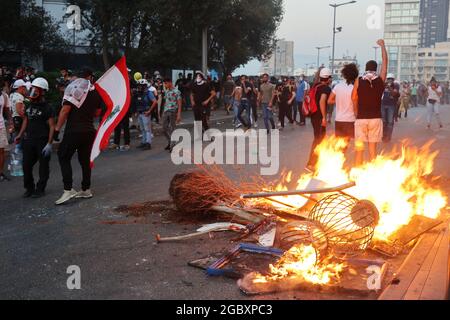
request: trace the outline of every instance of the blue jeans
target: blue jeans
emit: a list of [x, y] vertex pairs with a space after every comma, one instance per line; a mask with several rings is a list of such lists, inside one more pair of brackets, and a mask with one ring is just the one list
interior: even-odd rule
[[139, 119], [142, 137], [142, 144], [151, 144], [152, 142], [152, 135], [151, 122], [151, 118], [149, 115], [148, 117], [143, 114], [139, 114]]
[[240, 105], [240, 101], [235, 101], [237, 100], [231, 99], [232, 103], [234, 115], [234, 125], [236, 126], [240, 123], [238, 117]]
[[394, 123], [396, 108], [396, 106], [392, 105], [382, 105], [382, 110], [381, 108], [382, 113], [383, 125], [383, 141], [387, 142], [391, 141], [394, 128]]
[[[248, 100], [242, 99], [239, 108], [238, 115], [238, 119], [242, 124], [244, 126], [248, 128], [250, 128], [251, 124], [251, 117], [250, 119], [251, 113], [251, 108], [250, 104]], [[245, 120], [242, 116], [242, 114], [245, 110], [247, 114], [247, 119]]]
[[275, 125], [273, 113], [273, 110], [269, 109], [269, 104], [267, 103], [262, 103], [263, 114], [264, 122], [265, 126], [268, 131], [271, 129], [275, 129]]

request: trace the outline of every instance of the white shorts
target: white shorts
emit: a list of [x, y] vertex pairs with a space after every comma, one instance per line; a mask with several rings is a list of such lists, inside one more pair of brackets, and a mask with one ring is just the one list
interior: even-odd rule
[[7, 134], [5, 126], [1, 126], [0, 124], [0, 149], [4, 149], [9, 145], [8, 143]]
[[355, 141], [361, 143], [361, 142], [366, 143], [381, 143], [383, 136], [383, 123], [382, 119], [359, 119], [361, 120], [356, 120], [355, 125]]

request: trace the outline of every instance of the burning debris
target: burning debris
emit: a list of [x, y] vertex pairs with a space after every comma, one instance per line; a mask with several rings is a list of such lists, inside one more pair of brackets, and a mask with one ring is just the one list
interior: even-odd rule
[[[170, 193], [177, 208], [187, 214], [220, 211], [247, 221], [249, 225], [239, 241], [253, 233], [263, 221], [276, 221], [275, 247], [285, 252], [277, 262], [269, 266], [266, 273], [251, 273], [239, 282], [241, 288], [253, 288], [259, 293], [264, 286], [299, 288], [304, 284], [322, 287], [339, 283], [342, 276], [354, 269], [349, 261], [369, 249], [372, 242], [383, 251], [397, 254], [402, 250], [397, 247], [390, 250], [389, 243], [400, 243], [392, 240], [393, 236], [408, 225], [417, 216], [436, 219], [447, 204], [447, 199], [440, 190], [434, 188], [426, 182], [426, 177], [432, 173], [436, 153], [430, 153], [430, 143], [419, 149], [405, 145], [399, 152], [395, 151], [388, 155], [381, 155], [374, 161], [358, 168], [346, 169], [344, 152], [346, 145], [342, 139], [330, 137], [316, 149], [319, 159], [315, 173], [298, 176], [297, 191], [288, 191], [294, 180], [292, 172], [285, 173], [279, 183], [274, 187], [258, 180], [255, 184], [239, 185], [235, 183], [216, 167], [209, 171], [205, 168], [195, 172], [175, 176], [171, 184]], [[288, 218], [280, 217], [280, 212], [288, 213]]]

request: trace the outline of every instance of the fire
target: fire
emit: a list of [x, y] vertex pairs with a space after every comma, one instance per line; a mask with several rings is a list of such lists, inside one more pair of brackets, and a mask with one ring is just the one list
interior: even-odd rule
[[[300, 176], [297, 185], [298, 190], [306, 188], [312, 179], [323, 181], [328, 186], [337, 186], [352, 181], [356, 182], [356, 187], [346, 190], [346, 193], [358, 199], [372, 201], [377, 207], [380, 213], [380, 220], [375, 232], [375, 239], [386, 240], [403, 226], [408, 224], [414, 215], [421, 215], [431, 218], [438, 218], [441, 212], [447, 205], [447, 199], [441, 191], [427, 184], [424, 178], [433, 172], [434, 162], [439, 153], [430, 151], [431, 143], [426, 144], [423, 148], [412, 147], [404, 143], [400, 152], [394, 150], [392, 153], [379, 155], [375, 160], [358, 168], [346, 169], [346, 158], [344, 152], [347, 143], [342, 139], [329, 136], [317, 149], [319, 156], [317, 171], [314, 175], [309, 174]], [[303, 208], [309, 200], [300, 196], [271, 198], [277, 202], [265, 200], [265, 204], [269, 204], [278, 209], [290, 210]], [[289, 190], [287, 186], [293, 179], [293, 172], [286, 174], [282, 181], [273, 191], [282, 191]]]
[[344, 269], [344, 264], [326, 263], [319, 263], [316, 250], [312, 245], [305, 246], [307, 245], [300, 244], [295, 246], [285, 253], [283, 257], [274, 265], [270, 265], [270, 275], [266, 276], [258, 275], [253, 282], [262, 284], [282, 279], [296, 279], [319, 285], [325, 285], [330, 283], [334, 279], [339, 279], [340, 274]]

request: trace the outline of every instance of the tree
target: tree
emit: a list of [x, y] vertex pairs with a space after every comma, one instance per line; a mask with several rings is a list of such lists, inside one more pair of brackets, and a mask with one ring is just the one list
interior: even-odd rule
[[4, 52], [10, 51], [23, 53], [32, 58], [50, 52], [59, 51], [63, 51], [67, 48], [67, 44], [59, 31], [59, 26], [41, 6], [37, 6], [34, 0], [28, 1], [20, 1], [4, 1], [2, 4], [2, 22], [0, 25], [0, 50]]

